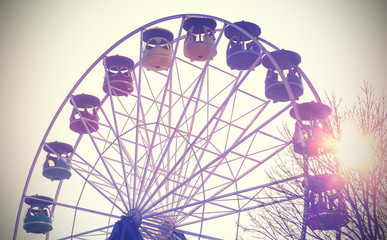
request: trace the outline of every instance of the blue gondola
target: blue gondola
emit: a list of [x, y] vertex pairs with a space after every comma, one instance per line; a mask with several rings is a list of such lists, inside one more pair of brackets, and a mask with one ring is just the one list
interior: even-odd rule
[[[279, 68], [286, 78], [288, 82], [295, 99], [298, 100], [303, 93], [303, 86], [301, 78], [295, 67], [301, 62], [301, 57], [296, 53], [291, 51], [285, 50], [278, 50], [273, 52], [269, 53], [270, 55], [278, 65]], [[291, 100], [285, 86], [285, 83], [279, 79], [279, 74], [274, 64], [268, 55], [265, 55], [262, 60], [262, 65], [268, 69], [265, 81], [265, 96], [269, 99], [273, 100], [273, 102], [286, 102]]]
[[[258, 59], [261, 53], [260, 47], [254, 43], [252, 39], [230, 24], [225, 30], [225, 35], [229, 40], [229, 42], [226, 54], [227, 54], [227, 65], [232, 69], [242, 70], [246, 70], [257, 66], [253, 66], [254, 62]], [[261, 32], [261, 30], [259, 26], [253, 23], [243, 21], [234, 23], [237, 26], [241, 28], [247, 32], [253, 37], [257, 39]]]
[[[327, 128], [327, 126], [323, 126], [321, 119], [322, 120], [328, 117], [331, 113], [330, 107], [326, 105], [321, 103], [311, 102], [307, 102], [296, 105], [297, 107], [302, 124], [301, 128], [296, 122], [295, 131], [293, 136], [294, 146], [294, 151], [297, 153], [302, 155], [305, 152], [309, 156], [316, 156], [324, 154], [331, 151], [332, 145], [333, 134]], [[290, 109], [290, 114], [292, 118], [296, 119], [296, 116], [294, 108]], [[299, 133], [303, 134], [305, 142], [305, 150], [302, 146], [301, 138]]]
[[308, 227], [313, 230], [336, 230], [348, 224], [349, 220], [347, 212], [347, 208], [340, 190], [344, 187], [345, 182], [343, 178], [333, 174], [320, 174], [322, 175], [309, 176], [309, 196], [310, 194], [307, 222]]

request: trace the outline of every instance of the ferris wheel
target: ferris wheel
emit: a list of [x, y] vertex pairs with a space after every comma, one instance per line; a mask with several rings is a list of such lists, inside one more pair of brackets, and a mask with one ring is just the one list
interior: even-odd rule
[[[304, 121], [315, 121], [326, 117], [330, 112], [322, 104], [310, 81], [299, 66], [302, 58], [296, 52], [281, 49], [260, 37], [262, 29], [254, 23], [243, 21], [232, 23], [217, 17], [198, 14], [186, 14], [166, 17], [147, 24], [126, 35], [103, 53], [86, 71], [76, 83], [62, 103], [43, 137], [32, 164], [23, 192], [15, 226], [14, 239], [119, 239], [125, 234], [130, 239], [235, 239], [238, 233], [238, 223], [246, 211], [292, 200], [288, 198], [274, 198], [260, 197], [263, 190], [277, 183], [300, 179], [302, 175], [288, 179], [268, 180], [264, 171], [276, 164], [272, 160], [288, 147], [293, 147], [293, 141], [285, 138], [279, 130], [284, 122], [292, 124]], [[318, 150], [309, 153], [308, 135], [300, 134], [294, 146], [305, 158]], [[296, 132], [305, 131], [305, 125], [299, 124]], [[305, 116], [312, 108], [318, 112]]]

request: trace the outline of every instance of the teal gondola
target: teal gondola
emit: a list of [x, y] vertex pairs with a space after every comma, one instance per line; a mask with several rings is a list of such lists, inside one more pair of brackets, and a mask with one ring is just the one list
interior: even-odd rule
[[71, 145], [64, 143], [55, 141], [48, 143], [44, 147], [44, 149], [47, 153], [46, 159], [43, 165], [43, 176], [51, 180], [60, 180], [69, 179], [71, 176], [71, 169], [69, 159], [69, 154], [73, 152], [73, 148]]
[[51, 213], [49, 206], [52, 205], [53, 199], [45, 196], [34, 195], [25, 198], [24, 202], [31, 206], [27, 211], [23, 226], [24, 230], [29, 233], [45, 234], [53, 229]]

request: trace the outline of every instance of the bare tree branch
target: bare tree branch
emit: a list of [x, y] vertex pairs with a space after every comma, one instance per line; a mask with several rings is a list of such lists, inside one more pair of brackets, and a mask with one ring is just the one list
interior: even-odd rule
[[[387, 163], [386, 159], [387, 153], [387, 112], [385, 106], [385, 92], [377, 95], [374, 88], [369, 83], [365, 82], [354, 106], [342, 106], [342, 100], [333, 93], [326, 94], [327, 104], [331, 107], [332, 113], [328, 120], [324, 124], [328, 127], [335, 139], [340, 140], [343, 133], [343, 126], [351, 121], [357, 123], [361, 128], [362, 133], [372, 138], [372, 149], [373, 155], [366, 170], [351, 169], [343, 165], [337, 157], [335, 151], [319, 156], [309, 158], [309, 168], [311, 176], [326, 173], [343, 176], [346, 180], [346, 184], [341, 191], [347, 210], [348, 224], [336, 230], [314, 230], [308, 229], [307, 239], [366, 239], [386, 239], [387, 225]], [[249, 226], [242, 227], [244, 231], [248, 232], [258, 239], [299, 239], [301, 231], [303, 210], [303, 183], [299, 180], [288, 182], [283, 182], [266, 189], [264, 193], [267, 198], [290, 197], [299, 196], [294, 200], [285, 202], [280, 205], [272, 205], [252, 211], [248, 213], [251, 222]], [[302, 157], [290, 149], [285, 154], [277, 157], [275, 167], [266, 173], [268, 178], [273, 181], [303, 174]], [[291, 141], [293, 135], [286, 124], [280, 132]], [[355, 145], [353, 151], [357, 150]]]

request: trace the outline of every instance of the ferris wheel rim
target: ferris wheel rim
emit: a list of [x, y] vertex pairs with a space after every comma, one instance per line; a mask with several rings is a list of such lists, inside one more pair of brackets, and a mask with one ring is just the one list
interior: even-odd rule
[[[35, 169], [37, 160], [51, 130], [54, 123], [55, 123], [58, 116], [62, 111], [66, 103], [68, 103], [71, 98], [72, 100], [72, 95], [87, 75], [114, 49], [123, 42], [129, 38], [137, 33], [142, 32], [144, 29], [162, 22], [174, 19], [181, 18], [183, 19], [187, 17], [207, 17], [222, 22], [226, 25], [230, 25], [233, 26], [233, 24], [223, 19], [216, 17], [208, 15], [198, 14], [179, 14], [159, 19], [144, 25], [137, 29], [126, 35], [110, 47], [98, 58], [93, 63], [85, 72], [81, 77], [75, 84], [60, 106], [44, 135], [34, 159], [31, 166], [23, 192], [21, 199], [22, 199], [20, 204], [18, 213], [17, 218], [17, 224], [15, 225], [14, 238], [16, 240], [16, 235], [18, 222], [20, 218], [21, 212], [22, 202], [25, 197], [32, 174], [33, 169]], [[256, 44], [263, 47], [261, 43], [257, 39], [252, 39]], [[297, 106], [294, 105], [295, 109], [295, 114], [297, 117]], [[314, 88], [309, 81], [308, 85], [312, 86], [312, 91], [315, 92]], [[302, 72], [305, 77], [303, 78], [307, 79], [306, 75]], [[263, 39], [259, 38], [260, 41], [263, 40]], [[137, 64], [133, 67], [136, 68]], [[315, 98], [319, 101], [318, 97]], [[239, 28], [236, 25], [235, 28]], [[268, 54], [268, 51], [264, 52]], [[60, 189], [59, 187], [58, 191], [59, 193]], [[55, 201], [57, 200], [55, 197]]]

